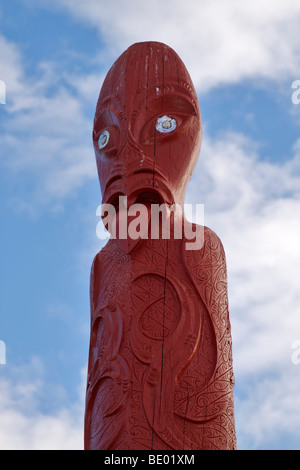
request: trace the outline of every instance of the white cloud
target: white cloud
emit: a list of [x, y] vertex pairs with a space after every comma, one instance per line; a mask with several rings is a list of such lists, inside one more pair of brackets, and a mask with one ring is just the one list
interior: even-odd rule
[[[35, 358], [30, 363], [19, 369], [14, 371], [10, 378], [1, 378], [0, 383], [0, 449], [5, 450], [83, 450], [83, 385], [79, 391], [78, 403], [70, 404], [68, 408], [62, 406], [54, 412], [41, 412], [41, 401], [49, 399], [49, 392], [44, 393], [48, 387], [43, 381], [43, 366], [39, 359]], [[32, 380], [27, 373], [34, 374], [36, 378]], [[83, 382], [85, 379], [85, 374], [83, 374]]]
[[289, 365], [280, 374], [276, 374], [276, 371], [263, 377], [258, 381], [249, 384], [246, 395], [243, 398], [236, 401], [237, 416], [237, 420], [239, 427], [239, 443], [240, 448], [261, 449], [271, 448], [279, 450], [299, 449], [298, 445], [300, 436], [299, 427], [299, 421], [300, 417], [299, 406], [300, 393], [299, 388], [299, 380], [300, 368], [294, 365]]
[[132, 0], [125, 3], [118, 0], [109, 2], [70, 0], [61, 0], [55, 4], [60, 8], [65, 7], [77, 20], [84, 21], [98, 29], [107, 47], [115, 55], [119, 54], [133, 42], [152, 40], [162, 41], [174, 48], [182, 58], [199, 90], [203, 91], [220, 84], [235, 83], [243, 79], [264, 78], [280, 81], [298, 73], [298, 59], [300, 46], [296, 39], [300, 15], [300, 3], [296, 0], [279, 1], [257, 0], [250, 2], [241, 2], [237, 0], [219, 0], [212, 2], [205, 0], [191, 0], [187, 3], [180, 0], [175, 0], [171, 3], [154, 0], [148, 3]]
[[91, 140], [92, 118], [87, 118], [85, 112], [87, 92], [82, 83], [83, 77], [76, 75], [75, 85], [76, 91], [70, 87], [71, 75], [67, 76], [65, 82], [63, 73], [56, 73], [55, 64], [46, 63], [40, 64], [38, 78], [26, 77], [20, 54], [16, 46], [0, 36], [0, 42], [2, 47], [0, 61], [4, 63], [4, 69], [0, 73], [7, 85], [7, 103], [3, 109], [6, 114], [1, 131], [1, 163], [15, 175], [22, 175], [31, 179], [31, 188], [30, 193], [21, 187], [17, 187], [16, 201], [21, 205], [30, 207], [46, 204], [58, 204], [89, 180], [97, 176]]
[[6, 83], [7, 93], [11, 94], [18, 93], [20, 90], [23, 77], [22, 66], [22, 61], [21, 56], [18, 49], [14, 44], [10, 42], [4, 37], [0, 34], [0, 62], [1, 66], [0, 73], [0, 79]]
[[[233, 323], [237, 326], [236, 363], [240, 372], [261, 371], [273, 362], [284, 361], [289, 354], [287, 350], [294, 338], [295, 328], [299, 328], [300, 335], [298, 274], [300, 269], [300, 221], [298, 215], [300, 211], [300, 176], [299, 171], [300, 153], [296, 152], [290, 160], [283, 164], [260, 161], [250, 142], [239, 135], [229, 134], [215, 141], [205, 138], [199, 162], [189, 190], [187, 200], [197, 202], [205, 202], [205, 223], [217, 232], [223, 241], [227, 253], [230, 288], [230, 302], [233, 313]], [[252, 358], [246, 365], [246, 358]], [[202, 188], [200, 194], [198, 188]]]

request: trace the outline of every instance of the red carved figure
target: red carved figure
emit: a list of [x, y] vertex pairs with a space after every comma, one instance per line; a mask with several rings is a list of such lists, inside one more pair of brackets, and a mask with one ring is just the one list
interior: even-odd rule
[[136, 43], [123, 53], [108, 72], [102, 87], [96, 109], [93, 138], [103, 203], [112, 204], [116, 212], [116, 227], [120, 227], [124, 211], [119, 205], [120, 195], [127, 198], [127, 211], [138, 204], [145, 206], [148, 228], [152, 217], [151, 207], [155, 203], [175, 208], [169, 237], [152, 237], [141, 230], [139, 237], [121, 237], [119, 231], [94, 258], [91, 274], [91, 332], [86, 400], [85, 427], [85, 448], [107, 450], [236, 449], [233, 395], [232, 343], [228, 310], [226, 263], [222, 244], [214, 232], [203, 226], [200, 248], [187, 247], [187, 236], [184, 230], [181, 238], [174, 236], [175, 221], [194, 231], [198, 228], [185, 220], [184, 203], [185, 192], [199, 155], [201, 139], [201, 117], [196, 93], [189, 74], [178, 55], [166, 45], [155, 42]]

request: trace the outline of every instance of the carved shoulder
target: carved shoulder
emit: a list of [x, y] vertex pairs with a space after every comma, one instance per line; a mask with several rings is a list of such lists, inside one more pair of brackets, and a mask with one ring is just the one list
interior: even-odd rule
[[[116, 289], [118, 288], [116, 276], [120, 269], [126, 262], [129, 256], [120, 249], [114, 241], [109, 240], [108, 242], [95, 257], [92, 264], [90, 278], [90, 288], [91, 312], [93, 313], [97, 307], [99, 300], [99, 298], [105, 291], [108, 296], [112, 296], [116, 293]], [[124, 277], [129, 274], [126, 271]]]
[[112, 250], [110, 242], [98, 252], [94, 259], [91, 267], [90, 280], [90, 289], [91, 309], [91, 313], [93, 313], [97, 307], [101, 285], [101, 277], [103, 277], [103, 273], [106, 269], [105, 266], [110, 263], [113, 255], [111, 252]]
[[209, 312], [211, 318], [215, 327], [217, 337], [221, 338], [225, 331], [229, 326], [227, 287], [227, 273], [225, 253], [222, 243], [218, 236], [209, 227], [204, 227], [203, 236], [204, 234], [203, 246], [198, 250], [184, 250], [184, 255], [187, 268], [194, 284]]

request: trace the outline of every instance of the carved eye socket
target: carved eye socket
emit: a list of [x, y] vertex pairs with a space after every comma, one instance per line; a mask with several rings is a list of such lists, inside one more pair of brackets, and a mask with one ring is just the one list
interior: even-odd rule
[[109, 131], [108, 130], [104, 130], [106, 131], [102, 132], [98, 140], [98, 146], [101, 151], [104, 147], [105, 148], [109, 141], [110, 135]]
[[159, 132], [164, 133], [169, 133], [175, 130], [177, 123], [175, 119], [165, 115], [158, 118], [156, 124], [156, 128]]

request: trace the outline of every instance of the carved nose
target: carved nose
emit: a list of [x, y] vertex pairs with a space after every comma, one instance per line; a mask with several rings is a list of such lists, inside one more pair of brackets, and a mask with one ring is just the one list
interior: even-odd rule
[[128, 132], [124, 137], [117, 156], [118, 163], [122, 163], [125, 168], [127, 174], [131, 173], [140, 169], [144, 164], [144, 162], [149, 160], [149, 158], [142, 149], [132, 135]]

